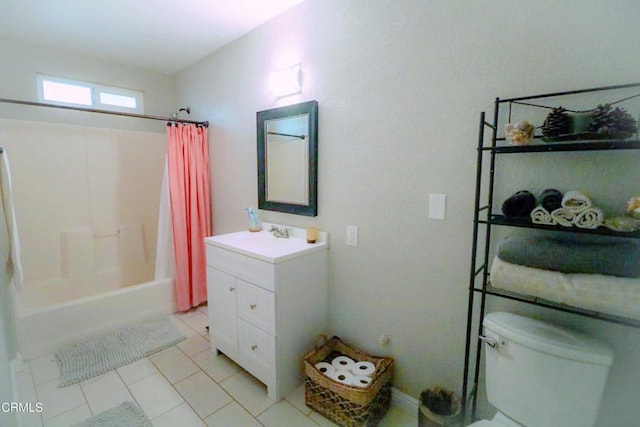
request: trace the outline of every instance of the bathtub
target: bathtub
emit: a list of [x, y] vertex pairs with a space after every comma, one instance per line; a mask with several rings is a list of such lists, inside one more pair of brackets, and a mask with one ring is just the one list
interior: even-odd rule
[[177, 312], [172, 279], [166, 278], [120, 288], [90, 296], [64, 300], [65, 295], [61, 294], [60, 302], [44, 306], [32, 303], [24, 292], [13, 289], [19, 350], [23, 359], [28, 360], [54, 352], [63, 345], [114, 329], [129, 323], [160, 315], [167, 315]]
[[24, 283], [19, 289], [12, 289], [12, 295], [19, 350], [23, 358], [30, 359], [53, 352], [61, 346], [141, 319], [175, 312], [172, 279], [153, 280], [154, 277], [172, 277], [172, 272], [156, 274], [157, 245], [160, 241], [165, 251], [167, 243], [160, 237], [172, 230], [168, 222], [159, 225], [159, 213], [166, 149], [166, 135], [162, 132], [148, 132], [22, 120], [0, 119], [5, 153], [11, 153], [14, 208], [19, 230]]

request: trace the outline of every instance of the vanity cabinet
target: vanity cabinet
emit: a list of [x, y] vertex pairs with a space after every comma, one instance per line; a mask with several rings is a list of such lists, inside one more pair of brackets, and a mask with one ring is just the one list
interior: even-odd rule
[[291, 239], [276, 238], [265, 231], [254, 233], [245, 231], [206, 238], [208, 307], [210, 323], [211, 351], [223, 353], [267, 386], [268, 396], [276, 402], [294, 390], [303, 381], [303, 356], [313, 349], [315, 337], [326, 332], [327, 302], [327, 266], [328, 246], [325, 233], [320, 233], [318, 243], [308, 244], [304, 238], [304, 230], [290, 228]]

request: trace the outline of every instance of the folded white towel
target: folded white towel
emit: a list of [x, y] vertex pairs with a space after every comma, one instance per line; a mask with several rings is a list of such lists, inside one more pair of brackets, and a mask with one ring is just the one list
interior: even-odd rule
[[3, 208], [8, 229], [12, 270], [14, 283], [17, 289], [20, 289], [24, 278], [20, 255], [20, 243], [12, 193], [12, 186], [8, 155], [6, 147], [0, 155], [2, 158], [2, 164], [0, 174], [0, 182], [2, 193], [0, 203], [0, 208]]
[[531, 213], [530, 216], [533, 223], [537, 224], [552, 225], [556, 225], [557, 223], [556, 219], [554, 218], [548, 210], [541, 206], [537, 206]]
[[561, 204], [563, 208], [572, 213], [576, 214], [583, 211], [592, 206], [590, 198], [583, 193], [579, 191], [569, 191], [564, 194]]
[[596, 311], [640, 320], [640, 279], [596, 274], [569, 274], [512, 264], [495, 257], [491, 269], [491, 286], [533, 296], [568, 305]]
[[595, 207], [591, 207], [577, 214], [574, 220], [576, 227], [587, 229], [595, 229], [602, 225], [604, 220], [604, 215], [601, 209]]
[[574, 225], [574, 221], [576, 214], [572, 212], [565, 208], [559, 208], [551, 212], [551, 216], [556, 222], [558, 224], [564, 227], [571, 227]]

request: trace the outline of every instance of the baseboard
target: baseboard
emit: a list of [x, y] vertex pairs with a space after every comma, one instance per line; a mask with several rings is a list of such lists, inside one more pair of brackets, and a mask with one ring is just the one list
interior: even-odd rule
[[411, 414], [418, 414], [418, 399], [415, 398], [395, 388], [392, 388], [392, 401], [391, 405]]

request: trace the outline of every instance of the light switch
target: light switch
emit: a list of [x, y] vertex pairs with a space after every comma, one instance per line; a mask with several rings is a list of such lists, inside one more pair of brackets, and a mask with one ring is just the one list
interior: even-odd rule
[[346, 241], [347, 245], [355, 247], [359, 246], [358, 245], [358, 227], [356, 226], [347, 226], [346, 231]]
[[446, 194], [429, 194], [429, 204], [428, 215], [429, 219], [443, 220], [445, 219], [446, 203]]

